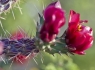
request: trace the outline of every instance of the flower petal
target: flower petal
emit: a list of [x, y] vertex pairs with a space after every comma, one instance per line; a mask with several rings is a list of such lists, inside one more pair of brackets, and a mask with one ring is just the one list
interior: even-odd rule
[[75, 12], [76, 11], [70, 10], [69, 22], [69, 26], [74, 25], [75, 26], [79, 24], [80, 18], [80, 14]]

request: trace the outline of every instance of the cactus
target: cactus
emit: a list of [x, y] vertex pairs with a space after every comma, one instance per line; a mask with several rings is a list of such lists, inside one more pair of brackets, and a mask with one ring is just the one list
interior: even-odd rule
[[[28, 60], [28, 58], [32, 59], [33, 58], [39, 53], [42, 51], [49, 53], [51, 55], [55, 55], [56, 53], [61, 55], [64, 54], [68, 55], [69, 54], [80, 54], [78, 55], [84, 54], [84, 50], [90, 48], [93, 43], [93, 31], [89, 26], [87, 30], [87, 26], [84, 26], [80, 24], [85, 22], [84, 20], [80, 21], [80, 14], [75, 12], [76, 11], [71, 10], [70, 13], [69, 22], [68, 27], [62, 35], [62, 36], [59, 37], [57, 36], [60, 31], [60, 29], [63, 25], [64, 26], [66, 20], [65, 17], [65, 13], [63, 9], [61, 7], [60, 1], [57, 1], [50, 4], [43, 10], [43, 14], [38, 13], [38, 16], [40, 20], [40, 22], [37, 21], [36, 30], [36, 35], [32, 37], [26, 35], [26, 31], [24, 34], [22, 31], [17, 33], [11, 34], [10, 35], [12, 36], [8, 37], [1, 37], [0, 42], [0, 56], [3, 55], [6, 57], [3, 57], [9, 61], [13, 61], [19, 63], [24, 63], [24, 61]], [[17, 1], [18, 0], [0, 0], [0, 15], [5, 12], [11, 9], [13, 6]], [[77, 37], [80, 40], [78, 37], [80, 37], [82, 41], [82, 36], [84, 40], [83, 41], [85, 44], [79, 41], [77, 42], [83, 45], [83, 49], [81, 50], [79, 46], [76, 46], [77, 41], [76, 43]], [[5, 33], [2, 23], [0, 23], [3, 30], [6, 35], [6, 31]], [[1, 57], [4, 63], [6, 64], [6, 61]], [[89, 41], [86, 41], [87, 38], [89, 38]], [[72, 37], [69, 35], [72, 34]], [[85, 38], [84, 36], [85, 33]], [[77, 51], [78, 49], [78, 53]]]

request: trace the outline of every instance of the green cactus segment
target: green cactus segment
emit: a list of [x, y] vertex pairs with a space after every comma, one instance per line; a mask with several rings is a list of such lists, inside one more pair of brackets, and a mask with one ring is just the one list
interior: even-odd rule
[[62, 54], [67, 54], [69, 52], [66, 46], [66, 44], [61, 43], [57, 43], [57, 41], [55, 44], [51, 45], [47, 45], [46, 49], [45, 47], [45, 52], [47, 52], [53, 55], [53, 54], [57, 53]]
[[[58, 54], [66, 54], [67, 55], [69, 52], [68, 48], [67, 48], [67, 45], [64, 42], [61, 42], [62, 40], [61, 41], [57, 39], [55, 40], [55, 42], [52, 42], [52, 43], [41, 42], [40, 40], [39, 43], [36, 44], [41, 51], [47, 52], [50, 54], [54, 55], [55, 53], [58, 53]], [[40, 42], [41, 42], [41, 43]]]

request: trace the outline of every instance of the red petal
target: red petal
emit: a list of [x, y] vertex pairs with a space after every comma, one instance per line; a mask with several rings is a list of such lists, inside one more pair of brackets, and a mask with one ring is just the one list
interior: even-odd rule
[[70, 10], [69, 22], [69, 26], [74, 25], [75, 28], [79, 23], [80, 19], [80, 14], [75, 12], [76, 11]]
[[87, 54], [83, 51], [76, 51], [72, 52], [75, 53], [79, 55], [83, 55]]
[[52, 3], [47, 6], [47, 8], [51, 6], [53, 6], [57, 8], [61, 8], [61, 5], [59, 0], [57, 1]]

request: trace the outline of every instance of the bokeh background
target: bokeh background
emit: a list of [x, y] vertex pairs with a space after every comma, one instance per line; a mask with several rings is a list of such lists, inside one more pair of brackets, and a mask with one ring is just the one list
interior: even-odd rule
[[[93, 45], [90, 49], [86, 51], [86, 55], [69, 55], [71, 56], [61, 55], [61, 56], [57, 54], [55, 54], [55, 56], [50, 55], [47, 53], [42, 52], [38, 54], [37, 58], [36, 56], [35, 58], [38, 64], [35, 63], [33, 59], [30, 60], [28, 64], [27, 66], [27, 64], [19, 65], [12, 65], [10, 69], [10, 62], [9, 64], [5, 64], [2, 62], [0, 62], [0, 68], [3, 68], [3, 70], [25, 70], [26, 67], [26, 70], [95, 70], [95, 44], [93, 44]], [[18, 27], [21, 27], [26, 32], [30, 35], [34, 36], [36, 32], [35, 30], [36, 30], [35, 25], [38, 20], [39, 22], [38, 13], [42, 14], [43, 9], [50, 3], [54, 1], [57, 1], [55, 0], [21, 0], [20, 3], [18, 3], [22, 11], [22, 15], [21, 13], [17, 6], [15, 7], [11, 10], [5, 14], [1, 14], [1, 16], [5, 18], [7, 20], [4, 20], [0, 19], [5, 30], [9, 31], [11, 33], [19, 29]], [[67, 27], [69, 12], [71, 10], [75, 10], [75, 11], [80, 13], [81, 15], [81, 19], [87, 19], [89, 21], [87, 25], [91, 26], [93, 28], [94, 32], [94, 38], [95, 36], [95, 25], [94, 27], [95, 23], [95, 0], [60, 0], [62, 7], [65, 11], [66, 12], [66, 16], [67, 20], [66, 25], [62, 28], [60, 34], [59, 32], [59, 37]], [[1, 27], [0, 28], [0, 34], [3, 35], [4, 35], [4, 33]], [[12, 11], [14, 12], [15, 18], [13, 16]], [[41, 60], [43, 56], [43, 62], [42, 64]]]

